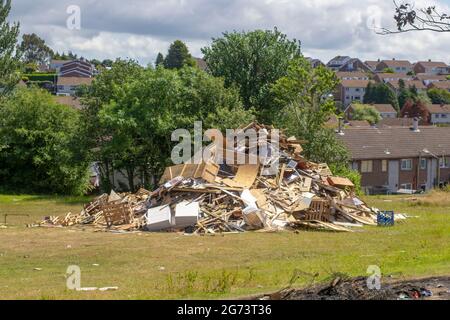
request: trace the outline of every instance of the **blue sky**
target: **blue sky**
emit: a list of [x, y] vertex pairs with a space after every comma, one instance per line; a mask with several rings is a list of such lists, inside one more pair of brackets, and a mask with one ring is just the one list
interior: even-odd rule
[[[89, 58], [133, 58], [144, 64], [154, 61], [158, 52], [166, 52], [169, 45], [174, 39], [180, 39], [186, 42], [195, 56], [201, 56], [200, 49], [209, 44], [211, 38], [220, 36], [221, 32], [234, 30], [271, 29], [276, 26], [290, 37], [301, 40], [304, 54], [327, 61], [337, 55], [348, 55], [373, 60], [378, 59], [405, 58], [413, 61], [431, 59], [450, 62], [450, 34], [424, 32], [385, 36], [377, 35], [372, 28], [373, 24], [388, 26], [394, 26], [393, 21], [394, 6], [391, 0], [332, 0], [136, 0], [61, 0], [56, 2], [48, 0], [14, 0], [11, 20], [21, 21], [21, 30], [25, 33], [36, 32], [56, 51], [72, 51]], [[78, 5], [81, 11], [81, 30], [69, 30], [66, 25], [66, 21], [69, 16], [65, 11], [69, 5]], [[430, 4], [437, 4], [450, 14], [450, 0], [415, 0], [417, 7]]]

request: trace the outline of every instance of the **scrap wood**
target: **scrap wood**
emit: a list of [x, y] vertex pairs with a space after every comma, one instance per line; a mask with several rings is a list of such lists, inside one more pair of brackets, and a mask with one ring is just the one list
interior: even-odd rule
[[[139, 230], [156, 231], [164, 230], [189, 232], [195, 234], [215, 234], [241, 232], [258, 229], [264, 231], [285, 229], [290, 226], [318, 230], [350, 232], [346, 227], [354, 224], [375, 225], [375, 214], [378, 210], [369, 208], [366, 203], [356, 197], [353, 185], [348, 179], [334, 176], [327, 164], [319, 164], [311, 162], [301, 156], [303, 142], [293, 137], [287, 137], [281, 129], [277, 134], [280, 142], [278, 151], [271, 143], [270, 137], [275, 136], [274, 127], [254, 122], [240, 129], [254, 129], [260, 135], [257, 141], [259, 145], [267, 146], [269, 151], [266, 159], [259, 159], [262, 163], [237, 165], [235, 161], [239, 156], [249, 161], [252, 150], [247, 142], [226, 140], [223, 146], [213, 144], [206, 147], [211, 153], [211, 160], [197, 164], [185, 164], [167, 167], [160, 181], [160, 186], [153, 192], [141, 189], [134, 193], [114, 193], [101, 195], [85, 206], [80, 213], [45, 219], [40, 225], [51, 226], [70, 226], [81, 225], [121, 232], [130, 232]], [[220, 151], [227, 151], [226, 160], [232, 160], [219, 167], [214, 161]]]
[[293, 223], [290, 223], [291, 226], [295, 228], [302, 228], [318, 230], [324, 230], [338, 232], [352, 232], [354, 231], [345, 227], [330, 223], [325, 223], [327, 222], [312, 220], [314, 221], [297, 221]]

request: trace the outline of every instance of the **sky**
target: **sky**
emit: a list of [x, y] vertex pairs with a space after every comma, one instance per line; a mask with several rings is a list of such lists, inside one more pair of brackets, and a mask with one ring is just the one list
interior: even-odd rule
[[[10, 20], [20, 22], [22, 33], [37, 33], [55, 52], [71, 51], [86, 58], [113, 59], [118, 57], [135, 59], [144, 65], [154, 61], [158, 52], [166, 53], [171, 42], [178, 39], [186, 42], [193, 56], [202, 57], [201, 48], [209, 45], [212, 38], [220, 37], [223, 31], [245, 31], [257, 29], [272, 29], [276, 27], [290, 38], [301, 40], [303, 54], [327, 62], [336, 55], [346, 55], [364, 60], [390, 59], [394, 58], [415, 61], [431, 59], [450, 63], [450, 33], [418, 32], [384, 36], [376, 34], [374, 27], [381, 26], [395, 28], [393, 0], [188, 0], [31, 0], [13, 0]], [[450, 0], [415, 0], [416, 7], [434, 4], [450, 14]]]

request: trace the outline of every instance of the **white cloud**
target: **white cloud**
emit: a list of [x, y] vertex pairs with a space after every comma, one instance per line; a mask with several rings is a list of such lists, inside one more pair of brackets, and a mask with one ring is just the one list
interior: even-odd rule
[[[49, 0], [15, 0], [13, 4], [13, 18], [21, 22], [23, 33], [35, 32], [46, 39], [50, 46], [59, 51], [71, 50], [81, 55], [91, 58], [96, 57], [100, 59], [120, 57], [134, 58], [145, 64], [153, 60], [158, 52], [166, 52], [169, 44], [177, 38], [187, 42], [193, 54], [197, 56], [201, 55], [201, 48], [209, 43], [211, 38], [219, 36], [223, 31], [242, 30], [251, 30], [257, 28], [271, 29], [276, 26], [290, 37], [301, 40], [305, 54], [319, 58], [326, 61], [336, 55], [348, 55], [364, 59], [393, 58], [406, 58], [412, 60], [435, 59], [450, 62], [450, 34], [422, 32], [385, 36], [380, 36], [368, 28], [373, 22], [380, 23], [384, 26], [394, 26], [393, 19], [394, 8], [391, 0], [364, 0], [360, 1], [348, 0], [200, 0], [130, 0], [125, 2], [117, 0], [63, 0], [56, 3]], [[82, 31], [71, 31], [65, 28], [67, 15], [65, 11], [70, 4], [80, 5], [82, 12]], [[450, 7], [442, 0], [416, 0], [417, 6], [437, 3], [450, 13]]]

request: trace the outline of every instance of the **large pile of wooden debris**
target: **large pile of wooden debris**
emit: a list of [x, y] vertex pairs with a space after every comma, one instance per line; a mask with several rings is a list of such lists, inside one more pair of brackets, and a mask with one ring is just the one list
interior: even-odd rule
[[[271, 231], [290, 229], [308, 229], [351, 232], [351, 227], [366, 225], [376, 225], [376, 217], [378, 210], [370, 208], [361, 200], [356, 197], [353, 183], [348, 179], [334, 176], [326, 164], [317, 164], [309, 161], [302, 157], [302, 142], [293, 137], [289, 138], [280, 131], [276, 153], [273, 143], [274, 128], [256, 123], [241, 128], [242, 132], [252, 128], [266, 138], [258, 144], [264, 143], [269, 151], [265, 157], [254, 164], [247, 164], [251, 150], [246, 143], [227, 140], [224, 147], [213, 143], [209, 149], [212, 158], [199, 164], [184, 164], [166, 168], [158, 189], [152, 192], [141, 189], [135, 194], [120, 194], [102, 195], [86, 206], [79, 215], [70, 214], [63, 218], [48, 217], [42, 224], [67, 226], [82, 225], [92, 225], [112, 230], [181, 231], [198, 234], [232, 233], [252, 230]], [[224, 151], [221, 155], [226, 154], [224, 164], [218, 166], [216, 160], [220, 150]], [[246, 164], [234, 165], [235, 161], [229, 161], [230, 156], [235, 160], [240, 157], [246, 159]]]

